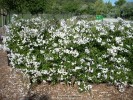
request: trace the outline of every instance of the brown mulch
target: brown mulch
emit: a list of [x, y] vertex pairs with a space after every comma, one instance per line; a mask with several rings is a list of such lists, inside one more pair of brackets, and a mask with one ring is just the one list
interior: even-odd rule
[[[133, 100], [133, 87], [130, 87], [126, 88], [125, 92], [121, 93], [117, 90], [115, 86], [110, 86], [106, 84], [93, 84], [92, 90], [89, 92], [85, 92], [79, 93], [76, 85], [72, 87], [72, 86], [67, 85], [63, 84], [52, 85], [41, 83], [43, 84], [36, 85], [32, 85], [30, 90], [29, 91], [29, 95], [26, 96], [24, 100]], [[0, 67], [9, 65], [8, 64], [7, 55], [7, 53], [1, 50], [0, 51]], [[5, 69], [1, 68], [0, 69], [0, 75], [6, 75], [4, 73], [7, 71], [5, 66]], [[6, 100], [6, 99], [1, 99], [0, 97], [0, 100]], [[0, 82], [2, 82], [2, 79], [1, 79], [0, 80]], [[10, 91], [10, 90], [6, 92], [9, 93]], [[3, 76], [0, 76], [0, 78], [3, 78], [1, 77]], [[6, 93], [4, 90], [2, 91]], [[8, 99], [7, 100], [11, 100], [12, 99]], [[0, 85], [1, 88], [1, 83]], [[5, 87], [7, 88], [9, 87]], [[5, 89], [7, 90], [9, 89]], [[18, 100], [17, 98], [16, 100]]]
[[30, 94], [32, 95], [36, 94], [42, 96], [46, 96], [50, 98], [46, 100], [133, 100], [133, 88], [129, 87], [131, 88], [126, 88], [126, 91], [122, 93], [121, 93], [113, 86], [109, 86], [106, 84], [95, 84], [91, 86], [93, 86], [91, 91], [89, 92], [85, 92], [79, 93], [77, 87], [78, 86], [74, 86], [74, 87], [63, 84], [51, 85], [45, 84], [43, 83], [31, 89]]
[[7, 53], [1, 50], [0, 51], [0, 67], [3, 66], [8, 66], [8, 62]]
[[19, 71], [18, 71], [15, 69], [14, 69], [9, 66], [8, 67], [8, 62], [7, 53], [3, 51], [0, 51], [0, 100], [19, 100], [25, 97], [27, 94], [29, 90], [29, 84], [30, 82], [28, 78], [24, 76], [24, 74]]
[[18, 71], [15, 71], [17, 70], [10, 68], [12, 67], [6, 66], [1, 66], [0, 69], [0, 98], [1, 98], [0, 100], [19, 100], [25, 97], [27, 94], [29, 90], [29, 84], [28, 86], [29, 81], [26, 77], [22, 76], [24, 75]]
[[5, 30], [4, 26], [2, 27], [0, 27], [0, 33], [1, 35], [5, 35]]

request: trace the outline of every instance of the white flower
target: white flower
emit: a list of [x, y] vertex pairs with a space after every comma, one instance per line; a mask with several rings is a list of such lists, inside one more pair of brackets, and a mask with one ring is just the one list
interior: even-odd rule
[[88, 63], [86, 65], [90, 66], [91, 65], [90, 62], [86, 62]]
[[106, 33], [102, 32], [100, 32], [100, 35], [106, 35]]
[[84, 59], [80, 59], [81, 64], [85, 62], [85, 60]]
[[101, 27], [97, 26], [96, 25], [96, 30], [100, 31], [101, 29]]
[[57, 43], [53, 43], [53, 47], [57, 47], [59, 45]]
[[124, 92], [125, 90], [125, 86], [121, 83], [117, 83], [118, 88], [119, 92]]
[[39, 31], [36, 29], [31, 29], [31, 33], [37, 33]]
[[111, 80], [114, 80], [114, 77], [110, 76], [109, 76]]
[[76, 60], [75, 62], [72, 62], [72, 65], [75, 65], [76, 64]]
[[82, 83], [79, 81], [77, 81], [77, 85], [80, 85]]
[[60, 48], [55, 48], [54, 51], [58, 53], [60, 50]]
[[65, 26], [66, 24], [65, 20], [63, 19], [61, 19], [61, 23], [60, 21], [61, 26]]
[[107, 42], [102, 42], [101, 46], [102, 45], [105, 45], [106, 43]]
[[78, 57], [79, 55], [78, 51], [74, 50], [71, 54], [75, 57]]
[[101, 40], [103, 39], [99, 38], [98, 37], [97, 42], [101, 43], [103, 41]]
[[110, 27], [111, 31], [114, 31], [115, 27], [115, 25], [111, 24]]
[[88, 85], [87, 87], [87, 91], [88, 90], [92, 89], [92, 85]]
[[74, 37], [74, 39], [78, 38], [79, 36], [80, 35], [76, 34], [72, 37]]
[[118, 47], [112, 46], [112, 48], [106, 50], [112, 55], [115, 56], [117, 55], [117, 51], [121, 49]]
[[88, 71], [91, 73], [93, 73], [94, 69], [93, 71], [93, 67], [92, 69], [90, 66]]
[[36, 75], [38, 76], [42, 76], [41, 72], [40, 71], [36, 71]]
[[47, 81], [51, 81], [53, 79], [49, 76], [47, 79]]
[[85, 52], [89, 54], [90, 52], [88, 48], [85, 48]]
[[125, 21], [120, 17], [118, 17], [117, 20], [121, 22], [121, 21]]
[[117, 44], [118, 42], [118, 44], [122, 42], [122, 38], [121, 37], [117, 37], [115, 38], [116, 42]]
[[107, 73], [108, 72], [108, 68], [103, 68], [102, 71], [102, 73]]
[[75, 69], [76, 70], [82, 69], [82, 67], [80, 66], [76, 66]]
[[58, 69], [58, 73], [60, 74], [67, 75], [68, 73], [64, 70], [66, 69], [61, 68], [63, 69]]
[[6, 33], [9, 33], [10, 29], [9, 31], [9, 26], [5, 25], [4, 26]]
[[40, 53], [43, 54], [44, 52], [44, 50], [40, 50]]
[[97, 76], [97, 78], [100, 78], [101, 77], [101, 73], [98, 73]]
[[103, 74], [104, 78], [107, 79], [107, 74]]

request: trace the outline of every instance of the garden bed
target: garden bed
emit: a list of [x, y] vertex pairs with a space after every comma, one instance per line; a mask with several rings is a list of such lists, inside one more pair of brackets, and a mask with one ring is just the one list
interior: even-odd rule
[[[36, 100], [133, 100], [133, 87], [126, 87], [124, 92], [123, 93], [119, 92], [116, 86], [110, 85], [106, 83], [100, 84], [92, 84], [92, 88], [91, 91], [79, 93], [78, 88], [75, 84], [74, 86], [68, 85], [62, 83], [54, 85], [46, 83], [42, 83], [40, 84], [32, 84], [28, 93], [27, 93], [28, 95], [24, 97], [25, 99], [23, 100], [35, 100], [35, 98], [39, 98]], [[7, 53], [1, 50], [0, 53], [0, 67], [4, 66], [7, 66], [8, 62], [7, 57]], [[7, 69], [6, 69], [8, 67], [5, 67], [5, 68], [4, 70], [0, 68], [1, 75], [4, 74], [6, 76], [8, 76]], [[10, 87], [6, 87], [6, 93], [10, 94]], [[0, 100], [9, 100], [9, 98], [0, 98]], [[5, 80], [5, 77], [1, 77], [0, 83], [3, 80]], [[11, 91], [13, 91], [20, 90], [17, 88], [13, 88], [15, 89]], [[2, 83], [4, 87], [4, 84], [7, 85], [7, 83]], [[9, 95], [9, 97], [12, 97], [14, 95]], [[14, 100], [17, 100], [16, 97], [14, 97]], [[3, 88], [1, 84], [0, 87], [1, 88]], [[8, 86], [10, 85], [8, 82]], [[14, 84], [17, 82], [13, 83]], [[14, 94], [15, 96], [15, 91]], [[12, 81], [12, 78], [11, 79]], [[0, 93], [1, 94], [3, 93]]]
[[80, 19], [76, 17], [73, 17], [69, 19], [64, 19], [58, 20], [54, 19], [52, 20], [48, 20], [44, 18], [39, 17], [25, 20], [23, 19], [19, 19], [16, 15], [12, 18], [12, 22], [9, 26], [9, 30], [6, 37], [3, 42], [4, 44], [3, 48], [9, 52], [8, 57], [10, 62], [9, 64], [14, 68], [23, 72], [29, 76], [32, 84], [41, 83], [50, 83], [50, 87], [51, 85], [58, 86], [62, 82], [68, 85], [75, 86], [75, 84], [79, 92], [86, 92], [91, 94], [92, 88], [94, 84], [100, 84], [104, 83], [118, 87], [119, 92], [124, 92], [127, 87], [133, 84], [133, 80], [132, 76], [133, 69], [132, 67], [133, 63], [132, 59], [133, 55], [132, 47], [133, 43], [132, 44], [133, 38], [133, 27], [132, 29], [133, 24], [131, 22], [127, 22], [121, 19], [118, 20], [118, 22], [96, 21], [89, 21], [86, 19]]

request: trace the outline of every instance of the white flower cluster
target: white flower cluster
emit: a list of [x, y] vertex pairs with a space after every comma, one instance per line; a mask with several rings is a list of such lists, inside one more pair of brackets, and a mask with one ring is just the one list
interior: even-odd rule
[[133, 38], [133, 31], [132, 24], [124, 22], [120, 24], [118, 23], [103, 22], [99, 22], [83, 20], [78, 20], [74, 17], [66, 20], [63, 19], [59, 21], [55, 21], [55, 22], [43, 19], [39, 17], [26, 20], [22, 19], [17, 19], [17, 17], [13, 17], [12, 23], [9, 26], [8, 36], [3, 40], [4, 44], [3, 49], [9, 50], [10, 52], [8, 55], [10, 62], [11, 66], [18, 68], [30, 75], [33, 82], [39, 80], [55, 82], [66, 81], [71, 82], [71, 77], [74, 76], [75, 78], [75, 82], [80, 86], [80, 90], [88, 90], [93, 87], [87, 84], [90, 82], [107, 82], [109, 81], [113, 83], [116, 81], [122, 81], [133, 82], [130, 76], [132, 72], [131, 66], [133, 63], [130, 56], [133, 56], [133, 46], [132, 42]]

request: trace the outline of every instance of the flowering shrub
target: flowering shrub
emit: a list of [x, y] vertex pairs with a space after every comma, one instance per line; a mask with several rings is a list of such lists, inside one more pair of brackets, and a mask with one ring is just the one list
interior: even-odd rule
[[53, 20], [49, 20], [43, 19], [39, 17], [26, 20], [22, 19], [18, 19], [17, 17], [13, 17], [12, 22], [9, 26], [9, 31], [5, 41], [4, 42], [6, 46], [10, 52], [8, 55], [10, 62], [11, 66], [19, 69], [30, 75], [32, 82], [40, 81], [44, 81], [48, 82], [49, 81], [53, 83], [64, 82], [72, 84], [73, 80], [79, 87], [80, 91], [88, 90], [91, 88], [90, 83], [98, 83], [109, 82], [115, 84], [119, 82], [123, 84], [133, 84], [133, 66], [132, 68], [133, 62], [133, 28], [131, 23], [126, 23], [125, 21], [121, 21], [117, 23], [103, 22], [88, 21], [83, 19], [78, 20], [74, 17], [66, 20], [62, 19], [57, 21]]

